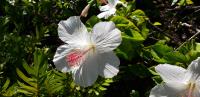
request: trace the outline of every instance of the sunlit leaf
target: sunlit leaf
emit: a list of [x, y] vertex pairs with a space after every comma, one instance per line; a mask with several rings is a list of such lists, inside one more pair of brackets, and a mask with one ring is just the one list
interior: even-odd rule
[[16, 70], [16, 71], [19, 77], [25, 81], [25, 82], [34, 87], [37, 88], [37, 84], [33, 82], [36, 80], [31, 78], [30, 78], [24, 75], [24, 74], [21, 70], [20, 71], [18, 67]]
[[178, 1], [179, 0], [173, 0], [171, 6], [175, 5]]
[[19, 84], [20, 88], [30, 92], [31, 93], [37, 93], [38, 92], [37, 87], [35, 87], [37, 88], [26, 85], [19, 81], [16, 82]]
[[2, 92], [6, 91], [6, 90], [8, 87], [10, 83], [10, 79], [7, 79], [3, 86], [4, 87], [2, 87], [0, 92]]
[[162, 25], [160, 22], [154, 22], [153, 25], [157, 26]]

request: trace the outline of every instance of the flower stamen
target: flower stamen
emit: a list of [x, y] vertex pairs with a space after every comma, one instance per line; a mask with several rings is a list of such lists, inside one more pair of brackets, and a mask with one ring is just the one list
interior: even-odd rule
[[193, 97], [193, 92], [195, 88], [195, 83], [189, 83], [188, 86], [186, 93], [186, 95], [182, 95], [181, 97]]
[[190, 83], [189, 86], [188, 96], [186, 97], [192, 97], [192, 93], [193, 93], [195, 87], [195, 83]]
[[94, 47], [90, 47], [87, 49], [83, 50], [79, 49], [75, 49], [70, 52], [66, 57], [66, 61], [71, 68], [73, 67], [77, 67], [78, 66], [83, 62], [85, 61], [87, 53], [93, 49], [94, 49]]

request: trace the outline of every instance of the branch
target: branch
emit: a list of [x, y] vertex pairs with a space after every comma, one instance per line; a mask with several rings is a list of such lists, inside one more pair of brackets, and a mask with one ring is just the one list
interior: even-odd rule
[[185, 44], [193, 39], [200, 34], [200, 29], [198, 29], [196, 28], [197, 33], [196, 33], [191, 37], [179, 46], [175, 51], [179, 50], [179, 49], [185, 45]]
[[172, 9], [166, 9], [166, 11], [175, 11], [184, 10], [182, 9], [186, 10], [199, 9], [200, 9], [200, 6], [187, 6], [183, 8], [181, 7], [176, 7]]

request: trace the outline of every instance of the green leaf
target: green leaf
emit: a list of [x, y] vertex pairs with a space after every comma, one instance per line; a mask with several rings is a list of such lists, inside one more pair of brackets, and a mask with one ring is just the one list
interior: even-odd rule
[[131, 30], [133, 36], [132, 37], [133, 40], [136, 41], [144, 41], [146, 39], [144, 38], [143, 37], [139, 32], [135, 30]]
[[37, 84], [33, 82], [35, 81], [35, 80], [31, 78], [29, 78], [23, 74], [24, 73], [20, 70], [18, 69], [20, 68], [16, 68], [16, 71], [19, 77], [25, 81], [25, 82], [34, 87], [37, 88]]
[[189, 62], [188, 61], [188, 60], [186, 56], [181, 53], [177, 51], [176, 52], [173, 50], [174, 49], [166, 45], [161, 43], [158, 43], [152, 46], [152, 48], [151, 53], [153, 57], [154, 60], [161, 63], [174, 63], [174, 64], [178, 62], [183, 63]]
[[99, 89], [103, 91], [107, 90], [107, 89], [101, 86], [99, 86]]
[[23, 93], [23, 94], [31, 96], [32, 95], [34, 94], [23, 89], [18, 89], [17, 92]]
[[184, 0], [180, 0], [178, 3], [179, 6], [185, 6], [186, 5], [186, 1]]
[[142, 26], [141, 24], [141, 30], [131, 21], [124, 17], [120, 16], [116, 16], [111, 19], [121, 31], [125, 32], [126, 33], [122, 34], [122, 37], [127, 38], [128, 40], [128, 38], [133, 40], [134, 41], [143, 41], [147, 38], [149, 30], [146, 26], [146, 25], [144, 22]]
[[188, 42], [177, 51], [181, 52], [182, 54], [186, 54], [192, 50], [194, 50], [196, 47], [196, 42], [193, 40], [192, 40]]
[[17, 84], [16, 83], [11, 86], [7, 88], [9, 89], [5, 89], [7, 90], [3, 92], [2, 91], [0, 95], [4, 96], [2, 97], [6, 96], [4, 97], [9, 97], [13, 96], [18, 93], [17, 90]]
[[95, 90], [94, 89], [94, 93], [97, 95], [99, 95], [99, 92]]
[[53, 94], [62, 90], [65, 88], [63, 85], [61, 85], [59, 86], [54, 88], [50, 88], [53, 89], [49, 92]]
[[49, 71], [47, 71], [48, 67], [47, 63], [47, 59], [45, 55], [46, 50], [44, 49], [36, 49], [36, 51], [34, 53], [34, 58], [33, 63], [30, 67], [24, 60], [23, 65], [23, 66], [28, 74], [29, 74], [29, 77], [26, 76], [21, 70], [17, 68], [16, 70], [18, 75], [22, 80], [26, 82], [27, 83], [25, 83], [18, 81], [18, 84], [20, 88], [20, 92], [25, 93], [27, 95], [34, 94], [31, 96], [38, 96], [43, 94], [38, 91], [42, 91], [46, 90], [49, 95], [53, 95], [55, 92], [60, 91], [64, 88], [64, 86], [60, 75], [56, 75], [60, 73], [57, 73]]
[[118, 16], [114, 16], [116, 17], [111, 18], [111, 22], [112, 21], [116, 24], [129, 24], [130, 21], [124, 17]]
[[157, 84], [159, 84], [163, 81], [162, 80], [160, 76], [156, 76], [152, 77], [153, 81]]
[[33, 69], [35, 73], [33, 74], [37, 77], [39, 77], [44, 75], [44, 73], [47, 69], [47, 65], [46, 62], [47, 64], [46, 57], [43, 50], [36, 50], [34, 53], [34, 62]]
[[157, 45], [153, 45], [152, 48], [156, 53], [159, 57], [163, 57], [166, 53], [173, 51], [173, 48], [169, 47], [170, 46], [159, 44], [155, 44]]
[[101, 85], [105, 86], [109, 86], [111, 84], [107, 83], [104, 83]]
[[159, 22], [157, 22], [153, 23], [154, 26], [158, 26], [163, 25]]
[[91, 27], [92, 27], [99, 22], [100, 22], [100, 19], [98, 17], [94, 16], [91, 17], [91, 18], [86, 21], [86, 24], [90, 26]]
[[160, 75], [156, 72], [150, 69], [149, 68], [149, 72], [151, 72], [151, 74], [155, 76], [159, 76]]
[[161, 63], [166, 63], [166, 60], [161, 57], [163, 56], [159, 56], [154, 50], [151, 50], [150, 52], [152, 56], [154, 61]]
[[137, 9], [137, 11], [136, 9], [133, 13], [132, 11], [131, 18], [134, 19], [136, 21], [138, 26], [142, 24], [147, 20], [148, 20], [148, 19], [145, 14], [142, 10]]
[[178, 62], [183, 63], [187, 63], [188, 61], [188, 60], [185, 55], [182, 54], [178, 52], [169, 52], [165, 54], [164, 59], [165, 59], [169, 62], [175, 63]]
[[8, 87], [10, 83], [10, 79], [7, 78], [7, 79], [2, 88], [1, 87], [1, 92], [7, 91], [6, 90]]
[[196, 43], [196, 47], [195, 50], [199, 52], [200, 52], [200, 43]]
[[[194, 60], [198, 57], [200, 56], [200, 43], [198, 43], [194, 42], [194, 44], [190, 42], [189, 42], [187, 46], [187, 44], [183, 47], [188, 50], [184, 50], [188, 52], [184, 53], [188, 60], [188, 62], [190, 62]], [[181, 50], [184, 48], [179, 49]], [[191, 46], [191, 44], [192, 44], [192, 45]]]
[[37, 91], [37, 88], [26, 85], [19, 81], [16, 82], [19, 84], [20, 88], [30, 92], [33, 93], [37, 93], [38, 89]]
[[32, 70], [34, 69], [29, 66], [28, 65], [25, 60], [23, 60], [23, 64], [22, 65], [27, 72], [28, 73], [31, 75], [34, 75], [34, 72], [36, 71]]
[[125, 27], [130, 28], [137, 31], [140, 31], [136, 25], [132, 22], [126, 18], [121, 16], [116, 16], [112, 18], [111, 17], [111, 21], [113, 21], [118, 27], [119, 23], [121, 25], [122, 24], [126, 24], [123, 26], [127, 26]]
[[141, 43], [143, 42], [137, 41], [133, 41], [129, 39], [123, 38], [123, 41], [119, 47], [120, 50], [117, 51], [121, 51], [116, 53], [122, 54], [123, 58], [127, 59], [128, 60], [132, 60], [132, 58], [135, 58], [139, 56], [139, 51], [141, 47]]
[[186, 4], [189, 5], [193, 4], [193, 1], [191, 0], [186, 0]]
[[105, 82], [108, 83], [112, 83], [114, 81], [111, 79], [106, 79]]
[[145, 15], [144, 11], [143, 11], [139, 9], [135, 10], [133, 13], [132, 11], [132, 15], [139, 16], [145, 16]]
[[141, 33], [144, 39], [146, 40], [148, 36], [149, 32], [149, 30], [146, 26], [146, 24], [143, 24], [142, 27]]
[[173, 0], [171, 6], [172, 6], [178, 2], [178, 0]]
[[193, 2], [192, 0], [180, 0], [178, 4], [180, 6], [190, 5], [194, 3]]
[[133, 1], [128, 2], [126, 9], [126, 13], [131, 13], [134, 9], [135, 11], [136, 5], [136, 4], [135, 0], [131, 0]]

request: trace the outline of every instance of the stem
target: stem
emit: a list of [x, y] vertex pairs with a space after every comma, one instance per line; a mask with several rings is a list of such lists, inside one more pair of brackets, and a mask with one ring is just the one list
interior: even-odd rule
[[175, 51], [179, 50], [179, 49], [185, 45], [185, 44], [193, 39], [198, 35], [200, 34], [200, 29], [196, 29], [197, 33], [196, 33], [191, 37], [179, 46]]
[[94, 3], [94, 0], [92, 0], [87, 3], [91, 5]]

